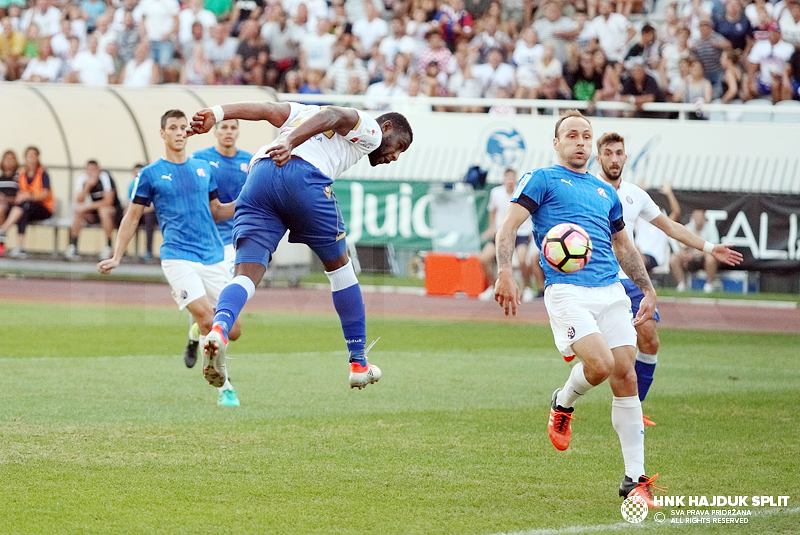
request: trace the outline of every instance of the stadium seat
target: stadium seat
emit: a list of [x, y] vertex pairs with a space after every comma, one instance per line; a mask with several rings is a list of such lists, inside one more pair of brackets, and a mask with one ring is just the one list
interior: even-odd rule
[[[773, 115], [773, 122], [784, 123], [796, 123], [800, 122], [800, 113], [782, 113], [777, 109]], [[776, 103], [775, 106], [782, 108], [796, 108], [800, 105], [800, 101], [790, 100], [784, 100]]]
[[[742, 121], [747, 122], [771, 122], [773, 114], [771, 111], [759, 111], [750, 112], [750, 111], [745, 112], [742, 117]], [[752, 99], [745, 103], [746, 106], [767, 107], [772, 107], [772, 102], [767, 99]]]

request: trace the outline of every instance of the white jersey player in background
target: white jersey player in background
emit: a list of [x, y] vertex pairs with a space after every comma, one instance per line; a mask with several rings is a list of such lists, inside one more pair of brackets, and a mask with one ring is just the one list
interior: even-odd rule
[[[702, 239], [681, 224], [674, 221], [662, 212], [645, 191], [637, 186], [621, 179], [622, 173], [627, 157], [625, 153], [624, 139], [621, 135], [611, 132], [600, 137], [597, 142], [598, 153], [596, 158], [601, 167], [599, 177], [615, 188], [622, 204], [625, 229], [633, 242], [633, 231], [637, 218], [642, 218], [661, 230], [669, 236], [688, 246], [711, 254], [719, 261], [732, 266], [739, 264], [743, 258], [741, 253], [733, 250], [730, 245], [714, 244]], [[640, 401], [644, 400], [652, 383], [660, 342], [657, 331], [658, 313], [657, 308], [654, 317], [637, 326], [637, 352], [635, 365]], [[643, 294], [630, 280], [624, 272], [620, 271], [619, 276], [631, 300], [633, 315], [637, 312]], [[649, 425], [655, 424], [645, 416], [645, 423]]]

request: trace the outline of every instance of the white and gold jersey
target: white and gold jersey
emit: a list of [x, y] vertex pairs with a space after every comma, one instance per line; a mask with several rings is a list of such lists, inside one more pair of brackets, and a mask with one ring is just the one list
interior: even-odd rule
[[[351, 167], [363, 156], [370, 153], [380, 146], [382, 138], [382, 132], [375, 119], [364, 111], [356, 110], [360, 119], [355, 127], [343, 137], [331, 130], [314, 136], [292, 150], [292, 155], [299, 157], [315, 166], [324, 174], [334, 180]], [[271, 143], [260, 148], [251, 161], [251, 167], [257, 161], [266, 157], [266, 151], [275, 144], [280, 137], [287, 135], [305, 121], [324, 108], [320, 106], [289, 103], [291, 107], [289, 117], [281, 127], [279, 137]]]

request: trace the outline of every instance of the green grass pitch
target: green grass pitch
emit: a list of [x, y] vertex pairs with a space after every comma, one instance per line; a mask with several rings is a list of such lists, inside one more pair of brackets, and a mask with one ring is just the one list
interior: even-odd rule
[[243, 405], [237, 409], [216, 407], [216, 391], [204, 382], [199, 365], [189, 371], [182, 363], [187, 318], [172, 310], [5, 303], [0, 314], [4, 326], [0, 407], [0, 532], [7, 534], [475, 534], [613, 533], [639, 527], [650, 533], [797, 533], [800, 520], [800, 369], [797, 337], [664, 330], [656, 381], [643, 408], [659, 425], [646, 430], [647, 468], [672, 495], [789, 495], [788, 508], [753, 508], [748, 525], [658, 525], [649, 517], [637, 527], [623, 521], [617, 489], [623, 470], [618, 440], [610, 422], [610, 392], [606, 384], [595, 389], [577, 406], [571, 447], [565, 453], [554, 450], [545, 431], [550, 395], [567, 378], [569, 367], [556, 352], [548, 327], [509, 323], [382, 319], [369, 321], [369, 337], [381, 337], [370, 358], [383, 369], [382, 381], [361, 391], [348, 389], [346, 357], [337, 319], [332, 315], [246, 314], [243, 339], [231, 345], [229, 368]]

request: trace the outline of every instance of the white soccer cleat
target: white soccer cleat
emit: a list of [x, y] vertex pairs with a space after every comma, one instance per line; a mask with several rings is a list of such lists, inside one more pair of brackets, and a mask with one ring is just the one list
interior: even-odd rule
[[223, 386], [227, 377], [226, 364], [226, 352], [228, 341], [222, 331], [221, 327], [215, 325], [206, 337], [203, 349], [204, 363], [203, 374], [210, 385], [218, 388]]
[[353, 362], [350, 365], [350, 370], [349, 383], [351, 388], [358, 388], [359, 390], [370, 384], [375, 383], [381, 378], [382, 374], [381, 370], [377, 366], [367, 363], [367, 366], [361, 366], [359, 363]]

